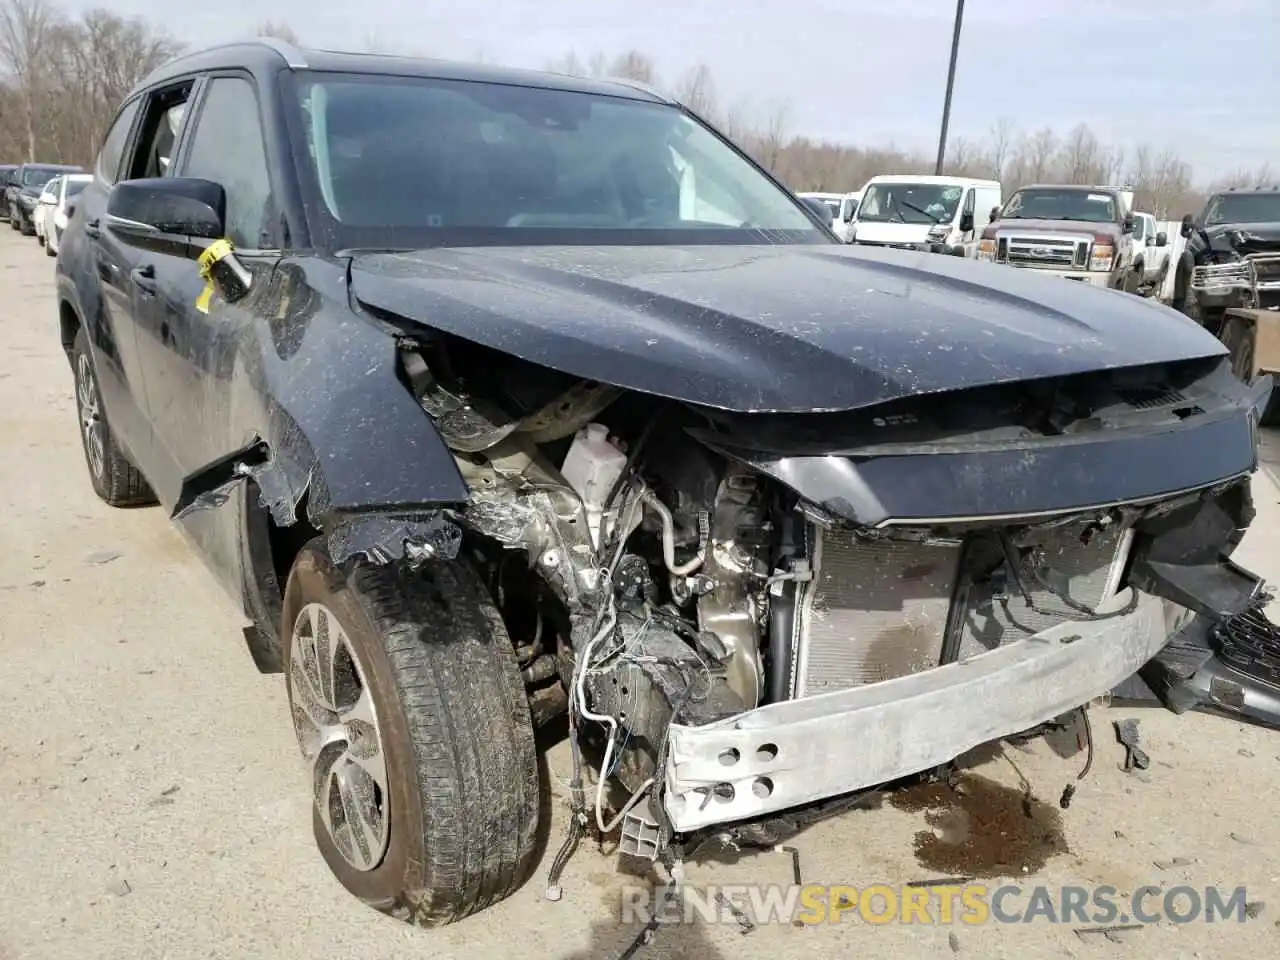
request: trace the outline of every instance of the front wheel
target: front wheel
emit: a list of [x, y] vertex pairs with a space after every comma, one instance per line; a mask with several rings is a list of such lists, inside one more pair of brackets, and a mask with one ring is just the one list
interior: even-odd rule
[[345, 574], [333, 564], [320, 537], [303, 548], [288, 578], [282, 613], [286, 683], [296, 734], [311, 771], [314, 835], [323, 858], [345, 888], [368, 904], [401, 919], [431, 927], [456, 921], [507, 897], [526, 879], [533, 865], [541, 799], [528, 699], [507, 631], [481, 581], [462, 563], [437, 562], [418, 575], [396, 565], [359, 564]]

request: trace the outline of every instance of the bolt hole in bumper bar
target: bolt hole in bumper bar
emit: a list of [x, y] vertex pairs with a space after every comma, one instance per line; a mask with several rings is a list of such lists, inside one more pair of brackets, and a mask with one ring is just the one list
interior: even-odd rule
[[680, 833], [751, 818], [897, 780], [948, 762], [976, 746], [1027, 730], [1080, 706], [1130, 677], [1168, 643], [1179, 619], [1189, 616], [1183, 607], [1147, 594], [1134, 595], [1131, 587], [1117, 594], [1099, 613], [1126, 611], [1108, 619], [1065, 623], [973, 658], [903, 677], [828, 694], [776, 703], [704, 726], [671, 725], [664, 806], [674, 829]]

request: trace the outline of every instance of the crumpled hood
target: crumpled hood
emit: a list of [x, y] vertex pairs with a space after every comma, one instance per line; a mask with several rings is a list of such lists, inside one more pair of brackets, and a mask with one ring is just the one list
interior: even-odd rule
[[853, 409], [907, 396], [1106, 369], [1221, 355], [1227, 351], [1214, 337], [1179, 313], [1151, 301], [994, 264], [934, 254], [833, 245], [766, 246], [457, 248], [357, 255], [351, 266], [352, 293], [363, 303], [430, 327], [569, 374], [697, 404], [737, 411], [797, 412]]
[[1056, 232], [1107, 234], [1118, 237], [1124, 234], [1119, 224], [1108, 222], [1076, 221], [1055, 219], [1011, 218], [994, 221], [987, 227], [988, 232], [1002, 231], [1007, 232], [1019, 231], [1031, 233]]
[[1264, 252], [1280, 252], [1280, 223], [1243, 223], [1239, 224], [1220, 224], [1208, 228], [1204, 231], [1210, 238], [1223, 240], [1242, 255]]

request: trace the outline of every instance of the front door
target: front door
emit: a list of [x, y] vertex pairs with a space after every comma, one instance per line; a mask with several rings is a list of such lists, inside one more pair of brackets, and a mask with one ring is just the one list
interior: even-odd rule
[[[196, 262], [175, 256], [147, 254], [142, 265], [153, 281], [155, 292], [138, 300], [140, 339], [147, 351], [147, 386], [149, 417], [174, 470], [156, 491], [166, 505], [178, 502], [184, 485], [199, 477], [205, 469], [244, 448], [253, 438], [231, 435], [231, 406], [235, 401], [228, 384], [239, 355], [239, 341], [250, 322], [247, 312], [213, 295], [204, 311], [197, 306], [204, 288]], [[221, 184], [227, 193], [226, 234], [245, 262], [257, 273], [269, 271], [276, 255], [270, 251], [278, 245], [264, 139], [255, 84], [246, 76], [228, 75], [209, 78], [195, 108], [194, 124], [185, 136], [176, 164], [179, 176], [205, 179]]]

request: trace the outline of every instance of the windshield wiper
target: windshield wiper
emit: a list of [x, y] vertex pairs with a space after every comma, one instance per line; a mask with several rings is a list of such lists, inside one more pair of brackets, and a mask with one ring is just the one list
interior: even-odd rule
[[935, 224], [941, 224], [946, 222], [946, 218], [938, 218], [931, 214], [926, 210], [919, 207], [907, 201], [900, 201], [894, 197], [894, 202], [895, 206], [904, 207], [920, 214], [926, 217]]

